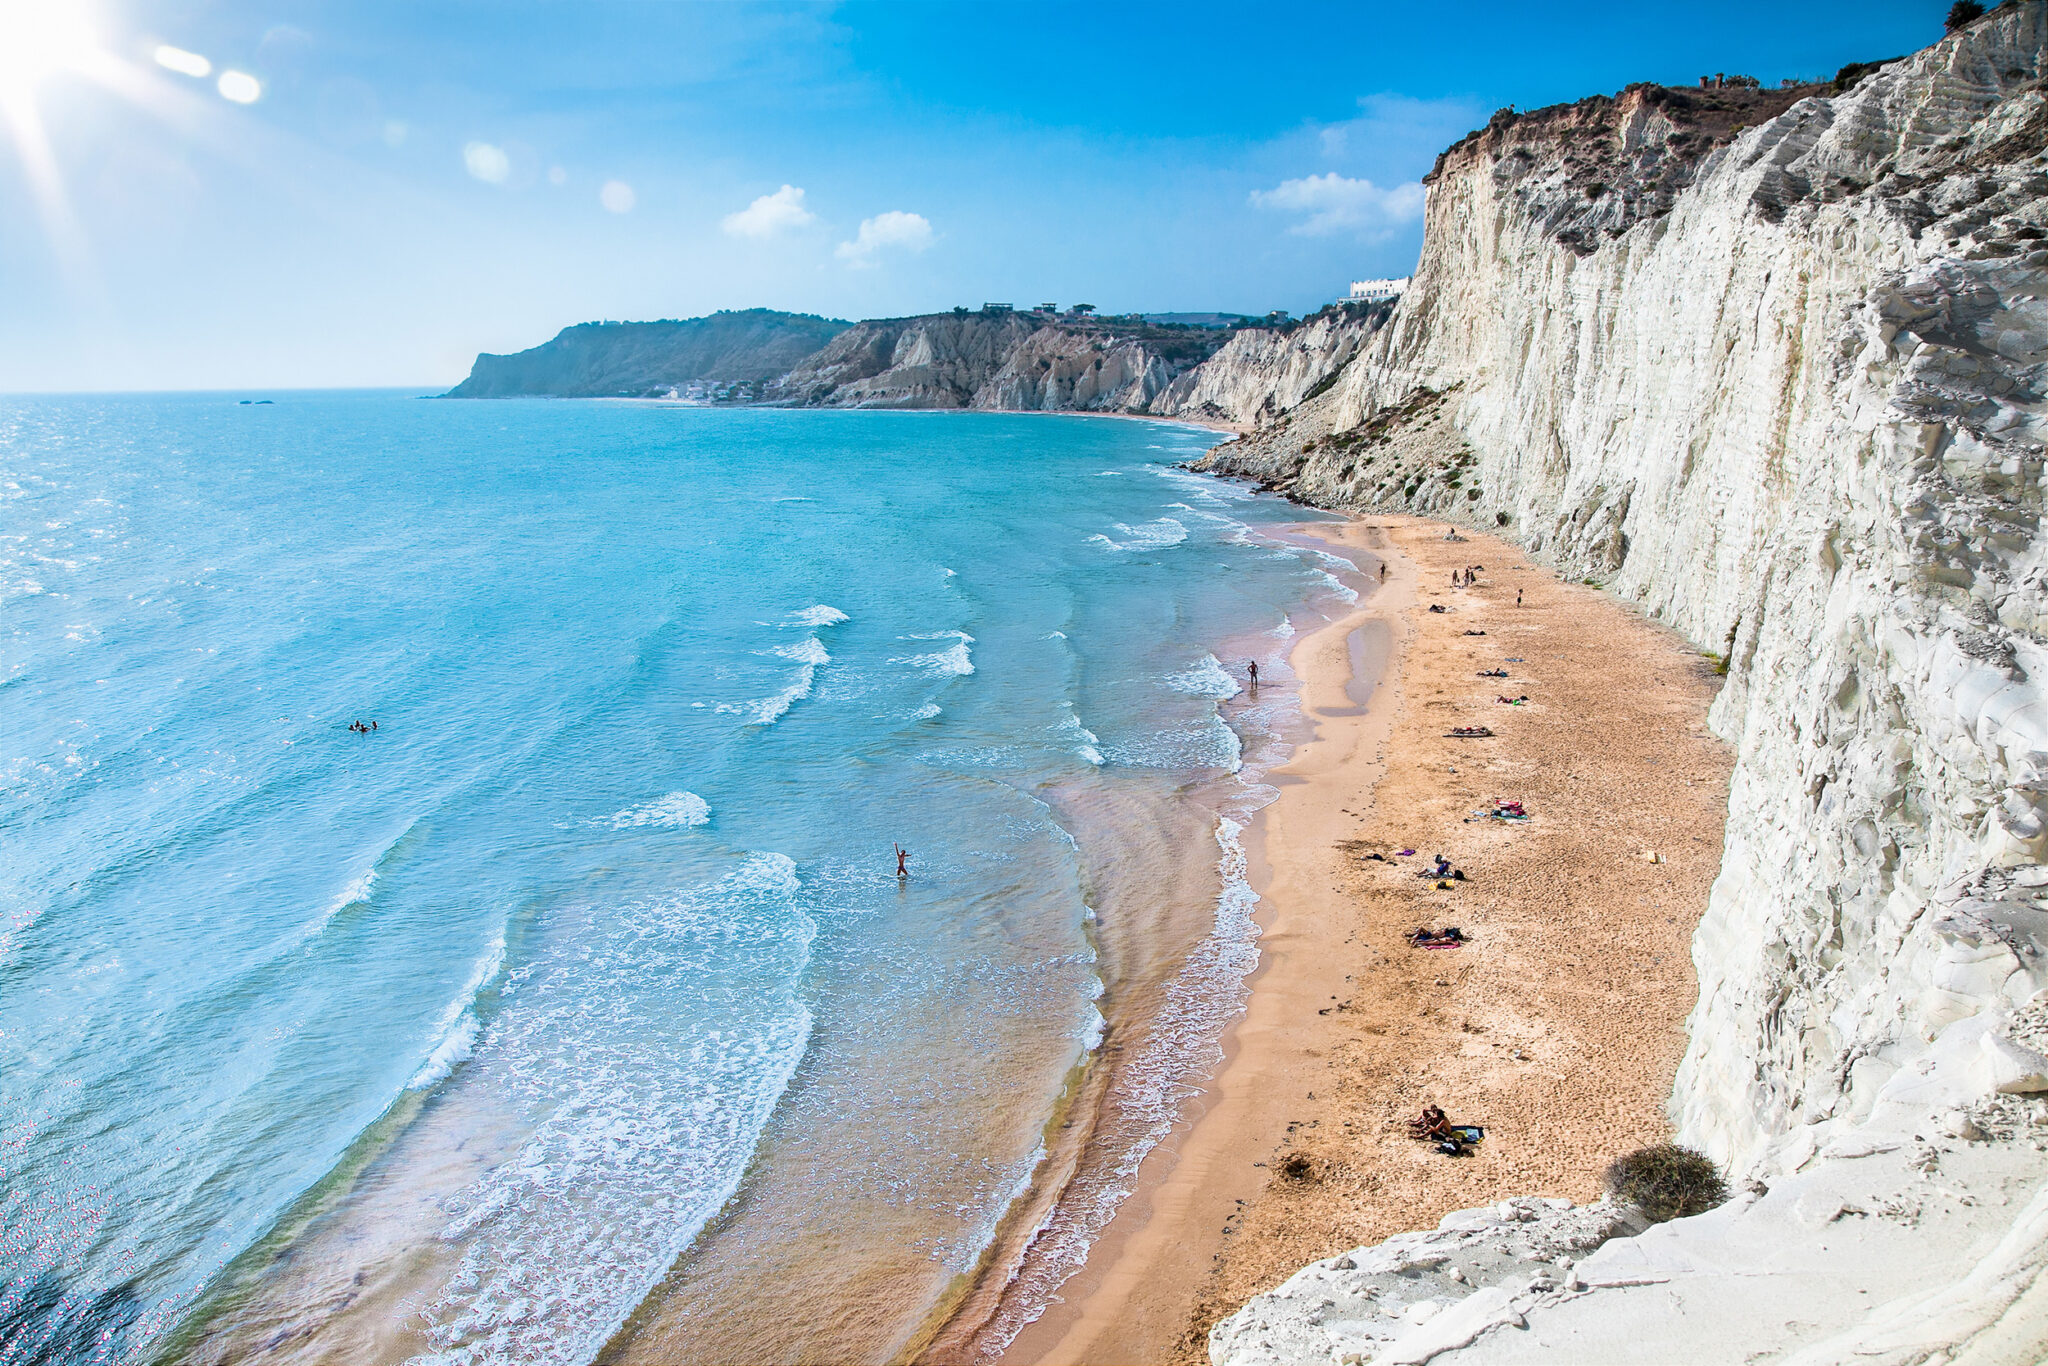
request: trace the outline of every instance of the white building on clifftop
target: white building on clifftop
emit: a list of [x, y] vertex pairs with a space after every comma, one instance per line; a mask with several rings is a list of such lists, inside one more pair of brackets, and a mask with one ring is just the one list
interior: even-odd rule
[[1354, 280], [1350, 286], [1350, 293], [1336, 302], [1358, 304], [1379, 302], [1401, 296], [1409, 283], [1409, 277]]

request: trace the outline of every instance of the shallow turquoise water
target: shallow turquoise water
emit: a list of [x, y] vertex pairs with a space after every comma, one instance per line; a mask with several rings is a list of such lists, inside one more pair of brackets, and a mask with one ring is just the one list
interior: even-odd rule
[[[403, 1185], [408, 1126], [491, 1135], [459, 1172], [419, 1178], [447, 1260], [410, 1304], [443, 1360], [586, 1361], [735, 1192], [765, 1136], [837, 1146], [811, 1164], [839, 1184], [926, 1201], [931, 1260], [966, 1267], [1031, 1166], [1019, 1113], [1044, 1114], [1101, 1023], [1089, 880], [1051, 790], [1181, 792], [1218, 779], [1272, 734], [1215, 656], [1225, 642], [1266, 641], [1276, 683], [1290, 617], [1343, 599], [1326, 559], [1264, 533], [1302, 511], [1173, 469], [1214, 438], [1167, 424], [991, 415], [715, 411], [620, 403], [437, 403], [385, 394], [292, 394], [260, 407], [217, 396], [0, 399], [0, 1323], [15, 1362], [142, 1356], [345, 1162], [376, 1159]], [[804, 1112], [885, 1085], [891, 1118], [835, 1131]], [[966, 1052], [1004, 1062], [984, 1075], [901, 1064]], [[893, 842], [911, 847], [911, 882], [894, 878]]]

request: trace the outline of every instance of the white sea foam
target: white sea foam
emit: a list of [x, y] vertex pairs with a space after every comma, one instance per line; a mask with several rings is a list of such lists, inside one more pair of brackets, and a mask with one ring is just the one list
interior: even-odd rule
[[793, 645], [778, 647], [772, 652], [777, 656], [804, 664], [814, 666], [830, 662], [830, 655], [817, 637], [811, 636]]
[[1100, 742], [1099, 736], [1083, 724], [1073, 712], [1071, 703], [1062, 703], [1067, 709], [1067, 714], [1058, 728], [1068, 742], [1073, 743], [1073, 752], [1093, 766], [1101, 766], [1106, 762], [1099, 748]]
[[1187, 471], [1168, 466], [1153, 466], [1151, 472], [1176, 486], [1179, 490], [1197, 502], [1216, 504], [1245, 501], [1257, 496], [1257, 489], [1251, 485], [1234, 483], [1212, 476]]
[[[795, 904], [799, 881], [789, 858], [764, 852], [714, 883], [618, 905], [587, 908], [587, 925], [541, 946], [516, 999], [488, 1022], [457, 1085], [472, 1084], [535, 1121], [516, 1154], [489, 1167], [442, 1205], [448, 1215], [438, 1234], [460, 1248], [460, 1264], [420, 1311], [431, 1360], [475, 1366], [514, 1362], [576, 1363], [590, 1360], [738, 1188], [751, 1153], [807, 1047], [812, 1015], [794, 994], [816, 938], [817, 924]], [[699, 992], [729, 1004], [710, 1014], [676, 1009]]]
[[1175, 690], [1193, 696], [1220, 700], [1236, 696], [1242, 689], [1213, 653], [1208, 653], [1192, 666], [1166, 676], [1166, 683]]
[[924, 720], [934, 718], [940, 715], [942, 710], [939, 704], [935, 702], [926, 702], [915, 714], [916, 719]]
[[828, 605], [817, 604], [792, 614], [798, 622], [815, 627], [821, 627], [839, 624], [851, 619], [846, 613]]
[[976, 672], [971, 657], [971, 647], [975, 638], [961, 631], [949, 631], [915, 634], [905, 638], [913, 640], [933, 640], [950, 639], [956, 642], [945, 650], [891, 658], [890, 663], [910, 666], [931, 677], [965, 676]]
[[710, 820], [711, 812], [707, 802], [696, 794], [686, 791], [677, 791], [616, 813], [609, 820], [610, 828], [621, 829], [649, 826], [664, 827], [693, 827], [705, 824]]
[[1051, 1209], [1028, 1241], [1033, 1255], [1012, 1280], [1025, 1282], [1022, 1293], [1008, 1298], [985, 1328], [989, 1345], [998, 1352], [1041, 1315], [1059, 1289], [1081, 1266], [1096, 1238], [1134, 1189], [1142, 1162], [1172, 1130], [1186, 1099], [1198, 1093], [1188, 1078], [1221, 1059], [1221, 1032], [1241, 1011], [1247, 995], [1244, 978], [1258, 965], [1258, 930], [1254, 915], [1259, 898], [1248, 882], [1242, 823], [1222, 816], [1215, 829], [1221, 884], [1212, 931], [1193, 951], [1167, 987], [1165, 1003], [1137, 1054], [1128, 1060], [1113, 1097], [1116, 1133], [1104, 1133], [1114, 1155], [1105, 1168], [1076, 1173], [1063, 1200]]
[[815, 665], [805, 665], [790, 686], [773, 695], [741, 705], [738, 709], [748, 718], [747, 724], [769, 726], [779, 720], [796, 702], [810, 695], [815, 678]]
[[372, 865], [351, 881], [318, 918], [316, 927], [323, 926], [342, 911], [352, 906], [367, 903], [372, 895], [378, 876], [377, 867]]
[[1325, 570], [1317, 569], [1312, 571], [1313, 576], [1323, 582], [1331, 593], [1348, 603], [1356, 603], [1359, 599], [1358, 592]]
[[1103, 534], [1091, 536], [1089, 541], [1101, 544], [1111, 551], [1124, 552], [1156, 550], [1172, 547], [1185, 541], [1188, 534], [1186, 525], [1170, 516], [1133, 526], [1123, 523], [1113, 524], [1124, 539], [1120, 541]]
[[406, 1089], [415, 1090], [434, 1085], [447, 1077], [456, 1066], [470, 1057], [480, 1026], [474, 1009], [478, 995], [503, 966], [506, 943], [502, 927], [474, 966], [465, 986], [446, 1006], [435, 1028], [434, 1041], [424, 1061], [406, 1085]]
[[716, 710], [725, 713], [736, 713], [746, 718], [745, 724], [766, 726], [775, 723], [798, 701], [811, 695], [819, 666], [829, 662], [831, 657], [817, 636], [807, 636], [803, 641], [761, 652], [800, 664], [788, 686], [770, 696], [741, 703], [721, 703]]

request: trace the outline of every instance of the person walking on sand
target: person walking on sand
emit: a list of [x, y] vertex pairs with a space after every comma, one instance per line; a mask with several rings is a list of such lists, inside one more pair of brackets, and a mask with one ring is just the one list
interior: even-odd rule
[[1255, 694], [1259, 683], [1259, 675], [1258, 666], [1255, 660], [1248, 660], [1247, 666], [1250, 688]]
[[1382, 582], [1386, 580], [1387, 568], [1386, 564], [1383, 560], [1379, 567], [1379, 577]]
[[1517, 594], [1516, 604], [1519, 608], [1522, 604], [1522, 589], [1518, 587]]
[[896, 875], [901, 879], [907, 879], [907, 861], [908, 850], [899, 845], [894, 846], [897, 862]]

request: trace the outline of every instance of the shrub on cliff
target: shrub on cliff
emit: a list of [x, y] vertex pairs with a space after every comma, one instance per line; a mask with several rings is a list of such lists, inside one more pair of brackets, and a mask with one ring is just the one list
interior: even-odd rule
[[1669, 1143], [1639, 1149], [1615, 1160], [1604, 1173], [1603, 1184], [1608, 1197], [1618, 1203], [1632, 1205], [1657, 1222], [1699, 1214], [1718, 1206], [1728, 1198], [1727, 1184], [1711, 1159], [1692, 1149]]
[[1949, 11], [1945, 21], [1945, 31], [1951, 33], [1984, 16], [1985, 8], [1972, 0], [1957, 0]]

